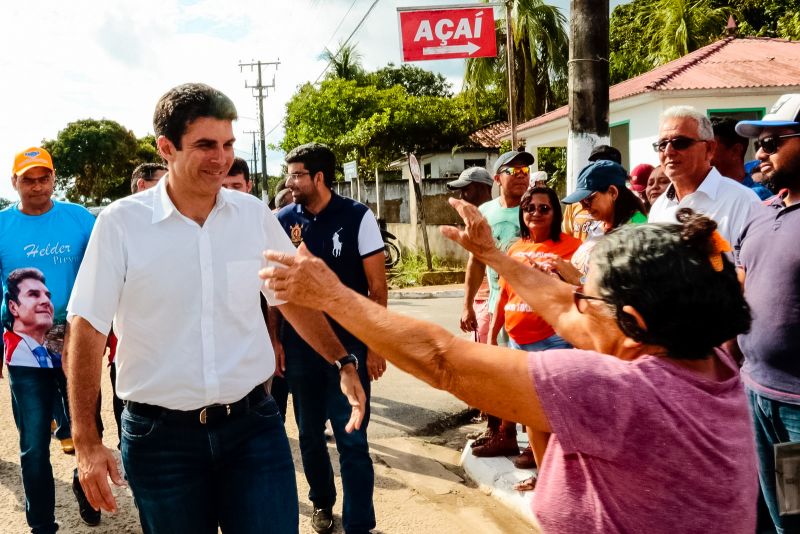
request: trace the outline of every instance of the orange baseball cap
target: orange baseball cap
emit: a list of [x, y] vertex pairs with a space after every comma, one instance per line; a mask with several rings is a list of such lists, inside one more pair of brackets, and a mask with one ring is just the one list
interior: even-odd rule
[[44, 167], [54, 172], [54, 168], [51, 156], [45, 149], [38, 147], [31, 147], [19, 152], [15, 157], [13, 169], [13, 174], [19, 176], [23, 174], [28, 170], [35, 167]]

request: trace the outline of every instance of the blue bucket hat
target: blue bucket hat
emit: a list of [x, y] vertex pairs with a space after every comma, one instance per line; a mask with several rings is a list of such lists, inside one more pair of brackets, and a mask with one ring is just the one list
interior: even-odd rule
[[628, 176], [624, 168], [620, 164], [607, 160], [601, 160], [590, 164], [583, 168], [578, 177], [576, 190], [561, 200], [565, 204], [570, 204], [578, 202], [586, 198], [593, 193], [597, 191], [604, 191], [610, 186], [625, 187]]

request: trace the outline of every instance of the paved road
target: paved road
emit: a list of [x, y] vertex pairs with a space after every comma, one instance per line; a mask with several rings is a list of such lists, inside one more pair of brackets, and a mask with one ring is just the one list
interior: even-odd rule
[[[372, 386], [372, 413], [370, 425], [370, 438], [377, 438], [403, 436], [426, 427], [451, 415], [461, 412], [467, 408], [465, 404], [448, 393], [437, 390], [390, 365], [386, 374]], [[393, 299], [388, 302], [390, 310], [419, 319], [432, 322], [441, 326], [455, 334], [467, 336], [459, 331], [458, 325], [462, 298], [434, 298], [432, 299]]]

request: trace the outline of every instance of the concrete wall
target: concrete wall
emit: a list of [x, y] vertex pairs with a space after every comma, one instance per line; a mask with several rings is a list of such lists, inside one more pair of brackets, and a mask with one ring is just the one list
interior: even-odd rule
[[[417, 207], [410, 175], [404, 180], [389, 180], [380, 182], [382, 200], [380, 218], [387, 222], [387, 230], [395, 235], [404, 251], [417, 251], [424, 254], [424, 243], [420, 225], [416, 224], [417, 220]], [[468, 255], [463, 249], [442, 236], [438, 229], [440, 225], [450, 225], [460, 223], [460, 218], [446, 200], [452, 195], [445, 185], [452, 178], [424, 179], [421, 185], [429, 244], [432, 254], [454, 263], [465, 263]], [[340, 195], [358, 199], [369, 206], [377, 218], [378, 209], [376, 181], [369, 181], [360, 183], [336, 182], [333, 189]]]

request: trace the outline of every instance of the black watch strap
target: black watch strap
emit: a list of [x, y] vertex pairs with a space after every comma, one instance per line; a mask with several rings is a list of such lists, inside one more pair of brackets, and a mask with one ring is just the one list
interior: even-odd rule
[[339, 371], [345, 366], [350, 364], [354, 365], [355, 369], [358, 369], [358, 359], [354, 354], [350, 353], [345, 356], [339, 359], [335, 363], [335, 365]]

